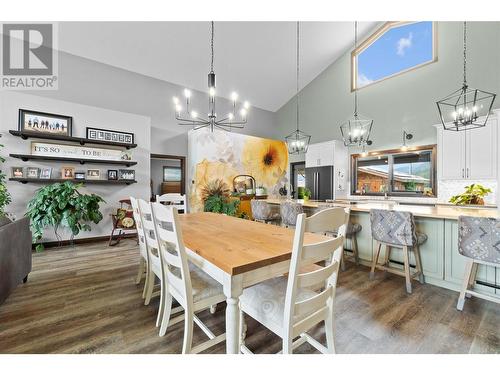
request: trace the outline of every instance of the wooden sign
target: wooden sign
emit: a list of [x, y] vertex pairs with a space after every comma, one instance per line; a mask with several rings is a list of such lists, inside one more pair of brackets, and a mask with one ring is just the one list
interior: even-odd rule
[[97, 159], [102, 160], [131, 160], [131, 155], [130, 151], [126, 151], [111, 149], [90, 147], [86, 146], [78, 146], [59, 144], [36, 142], [31, 142], [31, 155], [50, 156], [65, 158]]

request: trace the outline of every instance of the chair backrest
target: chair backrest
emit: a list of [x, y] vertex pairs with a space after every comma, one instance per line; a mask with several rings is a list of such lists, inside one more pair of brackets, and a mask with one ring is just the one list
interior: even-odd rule
[[[327, 314], [332, 312], [341, 252], [345, 236], [331, 237], [325, 237], [324, 241], [314, 243], [304, 244], [304, 232], [309, 231], [315, 231], [319, 229], [322, 233], [326, 227], [327, 220], [333, 218], [332, 213], [326, 210], [320, 212], [307, 220], [305, 214], [299, 214], [297, 218], [290, 269], [285, 300], [285, 314], [284, 318], [286, 334], [293, 338], [326, 318]], [[319, 284], [325, 284], [324, 291], [297, 303], [298, 291]], [[328, 259], [333, 259], [324, 268], [310, 272], [300, 273], [303, 266]], [[336, 209], [338, 218], [333, 219], [345, 222], [345, 213], [342, 209], [341, 216]]]
[[151, 264], [153, 272], [157, 271], [155, 265], [161, 265], [158, 248], [158, 244], [156, 239], [155, 230], [151, 208], [150, 203], [142, 199], [137, 199], [138, 204], [141, 218], [147, 250], [148, 258]]
[[280, 204], [280, 213], [283, 224], [295, 226], [296, 225], [297, 217], [298, 215], [303, 213], [303, 206], [299, 203], [289, 201], [285, 201]]
[[266, 220], [270, 218], [272, 213], [271, 208], [269, 203], [263, 200], [252, 199], [250, 202], [251, 202], [251, 206], [252, 214], [253, 218], [257, 220]]
[[460, 254], [478, 261], [487, 263], [500, 264], [500, 220], [493, 218], [484, 218], [465, 216], [458, 217], [458, 250]]
[[[347, 229], [349, 221], [350, 212], [350, 208], [338, 207], [334, 207], [330, 208], [325, 208], [306, 219], [306, 227], [305, 231], [308, 232], [324, 234], [333, 234], [335, 237], [340, 236], [346, 237]], [[333, 253], [334, 259], [332, 259], [340, 262], [342, 252]], [[334, 257], [338, 256], [338, 258]], [[343, 244], [342, 249], [343, 251]]]
[[414, 218], [412, 213], [403, 211], [372, 209], [370, 211], [371, 229], [372, 237], [376, 240], [385, 243], [397, 246], [415, 246], [417, 242], [416, 228]]
[[148, 262], [147, 242], [146, 241], [144, 227], [142, 221], [138, 200], [133, 197], [130, 197], [130, 200], [133, 212], [134, 222], [135, 220], [136, 227], [139, 243], [139, 247], [141, 255], [143, 255]]
[[154, 226], [158, 241], [160, 257], [163, 265], [164, 275], [168, 284], [169, 291], [172, 295], [186, 311], [191, 310], [193, 303], [192, 288], [187, 255], [184, 244], [182, 234], [181, 227], [179, 222], [177, 208], [174, 206], [166, 206], [157, 202], [151, 204], [153, 214]]
[[181, 214], [182, 213], [187, 213], [186, 204], [186, 195], [182, 195], [178, 193], [165, 193], [167, 194], [160, 195], [156, 195], [156, 202], [161, 203], [166, 203], [166, 204], [175, 206], [178, 210], [182, 210]]

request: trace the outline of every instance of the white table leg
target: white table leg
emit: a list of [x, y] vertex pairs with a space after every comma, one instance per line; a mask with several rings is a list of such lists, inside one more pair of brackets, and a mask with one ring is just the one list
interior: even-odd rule
[[226, 312], [226, 354], [240, 354], [239, 341], [240, 310], [239, 303], [239, 298], [242, 293], [242, 279], [240, 275], [233, 276], [226, 274], [224, 276], [223, 288], [227, 303]]

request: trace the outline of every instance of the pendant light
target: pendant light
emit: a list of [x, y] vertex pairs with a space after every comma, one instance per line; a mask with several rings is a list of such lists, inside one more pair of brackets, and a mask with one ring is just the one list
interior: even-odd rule
[[173, 98], [175, 109], [175, 117], [180, 125], [189, 126], [193, 126], [195, 130], [208, 127], [213, 133], [214, 129], [230, 130], [234, 128], [242, 129], [247, 122], [250, 104], [246, 101], [241, 104], [241, 108], [237, 111], [238, 99], [238, 95], [234, 91], [231, 95], [231, 101], [232, 105], [227, 114], [218, 119], [216, 111], [216, 103], [215, 99], [216, 91], [216, 76], [214, 70], [214, 22], [212, 21], [210, 25], [210, 44], [211, 58], [210, 71], [208, 75], [209, 102], [208, 114], [204, 119], [196, 110], [192, 109], [191, 96], [191, 91], [187, 89], [184, 90], [185, 104], [185, 111], [183, 114], [183, 109], [179, 99], [176, 97]]
[[299, 115], [299, 95], [300, 61], [300, 24], [297, 20], [296, 27], [296, 94], [296, 130], [292, 133], [285, 137], [288, 149], [289, 154], [305, 154], [308, 148], [311, 136], [303, 132], [299, 128], [299, 124], [300, 120]]
[[478, 128], [486, 126], [496, 95], [496, 94], [476, 89], [469, 88], [467, 81], [467, 23], [463, 22], [463, 80], [462, 87], [449, 95], [445, 98], [437, 102], [437, 106], [442, 124], [445, 130], [460, 131]]
[[[340, 126], [341, 133], [343, 140], [345, 146], [357, 146], [361, 147], [365, 145], [369, 145], [372, 143], [369, 139], [373, 123], [373, 119], [368, 118], [358, 113], [358, 101], [357, 94], [358, 90], [357, 87], [354, 91], [354, 115]], [[354, 50], [357, 50], [357, 21], [355, 21], [354, 26], [355, 41], [354, 42]]]

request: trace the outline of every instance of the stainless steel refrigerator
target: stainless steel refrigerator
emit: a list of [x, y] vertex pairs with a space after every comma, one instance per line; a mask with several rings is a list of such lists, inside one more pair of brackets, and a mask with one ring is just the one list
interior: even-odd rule
[[306, 186], [311, 192], [311, 200], [331, 200], [335, 199], [334, 171], [334, 166], [324, 166], [322, 167], [311, 167], [305, 169], [306, 181]]

